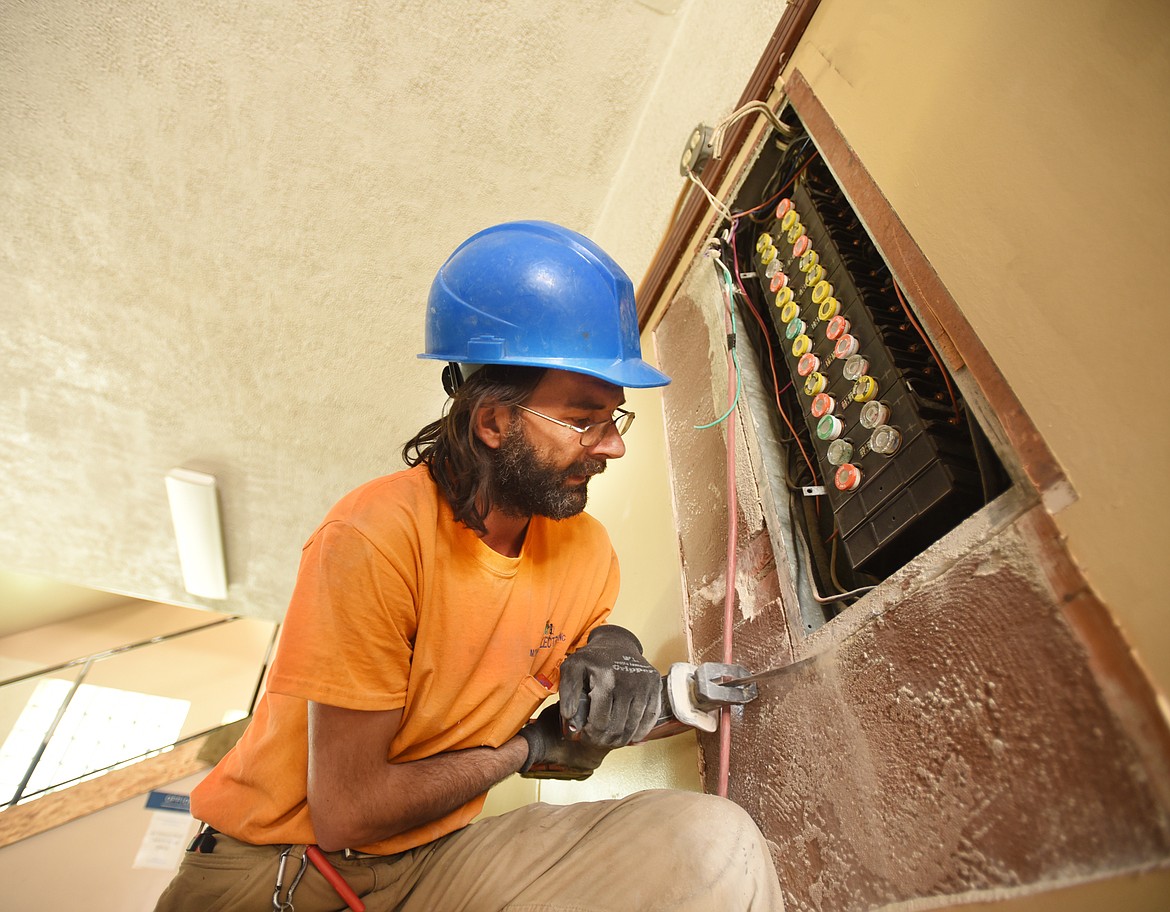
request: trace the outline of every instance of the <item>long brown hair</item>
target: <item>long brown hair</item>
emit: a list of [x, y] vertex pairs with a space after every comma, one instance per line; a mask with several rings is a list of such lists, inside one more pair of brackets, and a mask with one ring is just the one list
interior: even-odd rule
[[451, 507], [456, 519], [481, 535], [486, 534], [485, 518], [495, 502], [491, 467], [492, 451], [475, 435], [473, 419], [480, 408], [489, 405], [513, 406], [524, 402], [536, 387], [546, 368], [510, 365], [487, 365], [478, 370], [455, 390], [441, 418], [425, 426], [403, 446], [402, 457], [408, 466], [425, 465]]

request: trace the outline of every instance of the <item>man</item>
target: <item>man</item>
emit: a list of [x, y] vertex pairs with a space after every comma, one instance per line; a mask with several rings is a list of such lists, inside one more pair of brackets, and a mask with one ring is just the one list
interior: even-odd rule
[[[444, 417], [422, 429], [402, 451], [410, 469], [365, 484], [339, 501], [307, 543], [266, 691], [243, 738], [192, 794], [192, 811], [206, 823], [158, 908], [199, 910], [250, 908], [342, 909], [351, 888], [371, 910], [768, 910], [780, 908], [778, 885], [761, 835], [741, 809], [711, 796], [664, 791], [569, 807], [533, 805], [471, 825], [489, 787], [514, 773], [586, 778], [610, 751], [645, 736], [659, 712], [659, 678], [632, 632], [604, 623], [618, 593], [618, 567], [605, 530], [583, 510], [590, 478], [625, 451], [624, 387], [662, 386], [670, 379], [641, 360], [631, 281], [603, 251], [577, 233], [547, 223], [518, 222], [487, 228], [461, 245], [438, 272], [429, 298], [425, 357], [449, 362], [443, 376], [451, 399]], [[529, 722], [532, 713], [558, 689], [560, 700]], [[335, 888], [317, 870], [342, 876]]]

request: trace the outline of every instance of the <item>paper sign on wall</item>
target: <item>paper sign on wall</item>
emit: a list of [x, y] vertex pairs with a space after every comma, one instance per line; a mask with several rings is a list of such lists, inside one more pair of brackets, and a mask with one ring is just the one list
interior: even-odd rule
[[150, 821], [132, 866], [139, 869], [176, 870], [194, 830], [194, 822], [189, 814], [189, 796], [163, 792], [151, 792], [147, 800], [147, 808], [152, 810]]

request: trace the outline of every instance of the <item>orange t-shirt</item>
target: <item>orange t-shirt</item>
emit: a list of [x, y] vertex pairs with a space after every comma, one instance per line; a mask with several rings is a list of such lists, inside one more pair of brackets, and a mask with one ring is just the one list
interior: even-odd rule
[[[519, 558], [500, 556], [456, 519], [423, 465], [369, 482], [340, 500], [304, 547], [297, 581], [264, 694], [242, 739], [192, 793], [192, 814], [225, 833], [253, 844], [314, 843], [315, 839], [307, 805], [307, 700], [361, 711], [404, 709], [402, 722], [388, 756], [399, 763], [475, 746], [499, 746], [511, 738], [557, 685], [561, 661], [609, 614], [618, 591], [618, 565], [605, 529], [586, 513], [560, 522], [533, 516]], [[359, 850], [386, 855], [421, 845], [466, 825], [482, 808], [483, 794], [440, 819]]]

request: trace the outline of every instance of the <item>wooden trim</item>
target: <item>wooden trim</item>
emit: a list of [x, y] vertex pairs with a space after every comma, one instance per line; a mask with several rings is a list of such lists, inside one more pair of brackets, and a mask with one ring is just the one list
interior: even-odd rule
[[1045, 505], [1053, 513], [1076, 498], [1061, 466], [943, 282], [799, 70], [794, 70], [785, 83], [787, 97], [888, 263], [942, 357], [953, 371], [965, 366], [1001, 426], [1027, 478], [1044, 499]]
[[0, 848], [144, 794], [157, 787], [171, 783], [207, 769], [211, 764], [199, 756], [209, 736], [201, 736], [179, 745], [172, 750], [121, 769], [111, 771], [99, 777], [9, 808], [0, 813]]
[[[708, 208], [707, 199], [692, 186], [678, 215], [670, 226], [636, 293], [637, 310], [640, 329], [645, 329], [662, 298], [669, 279], [685, 256], [689, 244], [701, 225]], [[821, 0], [790, 0], [773, 34], [737, 103], [736, 109], [752, 101], [765, 101], [772, 92], [783, 68], [805, 31]], [[727, 175], [735, 158], [735, 153], [747, 137], [752, 120], [746, 117], [731, 128], [724, 141], [724, 155], [718, 160], [709, 161], [699, 175], [708, 188], [718, 187]]]

